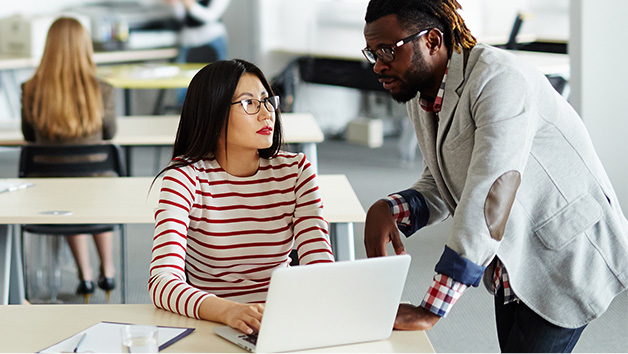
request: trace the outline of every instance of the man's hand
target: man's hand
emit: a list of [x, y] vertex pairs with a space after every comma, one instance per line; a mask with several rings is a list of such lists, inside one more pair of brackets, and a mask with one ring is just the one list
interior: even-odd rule
[[394, 325], [394, 329], [401, 330], [428, 330], [432, 328], [441, 317], [419, 306], [414, 306], [410, 304], [400, 304]]
[[367, 257], [387, 256], [386, 246], [391, 241], [396, 254], [405, 254], [405, 248], [400, 238], [396, 223], [393, 217], [388, 204], [385, 200], [379, 200], [370, 207], [366, 217], [364, 239]]

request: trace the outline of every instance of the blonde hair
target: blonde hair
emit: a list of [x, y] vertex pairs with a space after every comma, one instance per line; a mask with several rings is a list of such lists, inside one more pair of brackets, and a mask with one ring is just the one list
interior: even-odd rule
[[26, 119], [36, 127], [42, 137], [52, 140], [65, 140], [86, 137], [101, 129], [104, 112], [100, 87], [96, 75], [96, 68], [92, 59], [93, 51], [91, 40], [88, 32], [77, 19], [62, 17], [54, 21], [48, 32], [44, 52], [40, 64], [32, 78], [24, 83], [22, 104], [25, 108]]

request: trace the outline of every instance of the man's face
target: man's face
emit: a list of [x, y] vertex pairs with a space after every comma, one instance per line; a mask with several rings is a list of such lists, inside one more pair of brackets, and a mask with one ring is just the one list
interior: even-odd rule
[[[379, 80], [397, 102], [406, 102], [415, 97], [418, 92], [433, 87], [434, 74], [425, 60], [420, 46], [425, 40], [423, 36], [394, 50], [394, 60], [387, 63], [377, 60], [373, 67], [374, 72], [379, 75]], [[387, 15], [365, 25], [364, 32], [367, 47], [373, 50], [392, 46], [400, 40], [414, 34], [413, 30], [403, 28], [398, 21], [396, 15]]]

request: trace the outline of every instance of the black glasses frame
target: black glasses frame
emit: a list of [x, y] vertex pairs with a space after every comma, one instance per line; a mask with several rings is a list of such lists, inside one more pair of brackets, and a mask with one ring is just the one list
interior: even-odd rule
[[[268, 112], [272, 113], [276, 111], [279, 107], [280, 96], [272, 96], [260, 100], [251, 98], [247, 99], [239, 100], [241, 101], [232, 102], [231, 105], [240, 104], [245, 112], [249, 115], [254, 115], [260, 112], [262, 103]], [[256, 109], [253, 113], [249, 111], [249, 106], [256, 107]], [[255, 105], [251, 105], [255, 102], [258, 103]]]
[[374, 64], [376, 63], [378, 59], [383, 63], [388, 63], [394, 61], [395, 57], [394, 54], [394, 50], [416, 39], [429, 32], [433, 28], [429, 28], [420, 31], [412, 35], [402, 39], [397, 42], [393, 45], [379, 48], [380, 49], [373, 50], [367, 47], [361, 50], [363, 54], [369, 63]]

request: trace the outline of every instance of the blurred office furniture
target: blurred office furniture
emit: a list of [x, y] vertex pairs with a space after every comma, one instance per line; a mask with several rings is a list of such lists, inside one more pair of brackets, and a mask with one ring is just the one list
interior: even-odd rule
[[[181, 64], [173, 63], [140, 63], [138, 64], [126, 64], [106, 66], [99, 66], [97, 69], [97, 75], [116, 88], [120, 88], [124, 89], [124, 109], [125, 115], [132, 115], [131, 98], [131, 89], [161, 89], [186, 88], [189, 84], [192, 78], [204, 65], [196, 63], [185, 63]], [[160, 114], [162, 103], [159, 96], [155, 102], [154, 115]]]
[[[185, 57], [185, 63], [206, 65], [217, 60], [217, 52], [211, 45], [204, 45], [197, 47], [189, 48]], [[166, 91], [166, 88], [160, 88], [157, 97], [154, 109], [153, 110], [153, 115], [160, 115], [172, 112], [173, 113], [180, 114], [182, 108], [182, 104], [186, 90], [185, 88], [178, 88], [177, 91], [182, 90], [182, 93], [177, 92], [177, 97], [176, 104], [172, 105], [164, 105], [163, 102]]]
[[[22, 267], [21, 252], [14, 247], [17, 236], [3, 225], [26, 224], [43, 224], [64, 223], [69, 224], [92, 223], [154, 224], [154, 209], [158, 202], [161, 178], [150, 188], [153, 181], [153, 177], [76, 177], [74, 178], [42, 178], [0, 179], [4, 183], [32, 183], [33, 187], [13, 192], [1, 194], [0, 213], [0, 251], [4, 251], [5, 257], [0, 259], [0, 281], [0, 304], [23, 304], [23, 289], [19, 299], [20, 291], [23, 287], [23, 279], [20, 275]], [[355, 260], [353, 223], [364, 222], [366, 214], [348, 179], [343, 175], [319, 175], [318, 178], [322, 200], [324, 205], [323, 216], [330, 225], [330, 238], [334, 254], [337, 260]], [[121, 255], [122, 303], [126, 302], [125, 282], [127, 278], [126, 273], [126, 254], [125, 239], [121, 238]], [[69, 211], [68, 215], [55, 215], [41, 211], [61, 211]]]
[[[94, 145], [28, 145], [22, 146], [20, 155], [19, 178], [45, 177], [118, 177], [126, 175], [124, 168], [121, 148], [113, 144], [98, 144]], [[61, 279], [61, 273], [58, 262], [63, 236], [67, 235], [88, 234], [96, 234], [115, 230], [117, 225], [107, 224], [24, 224], [21, 228], [23, 240], [25, 233], [49, 236], [44, 238], [45, 244], [50, 247], [48, 254], [41, 255], [48, 259], [48, 271], [52, 272], [52, 276], [48, 279], [48, 285], [50, 290], [51, 302], [57, 302]], [[31, 273], [41, 277], [43, 271], [37, 270], [33, 272], [26, 272], [27, 276]], [[124, 239], [124, 224], [119, 226], [121, 239]], [[124, 279], [122, 278], [122, 292], [124, 293]], [[99, 203], [99, 200], [92, 200], [93, 203]], [[61, 213], [64, 211], [55, 211]]]
[[515, 18], [511, 32], [510, 31], [508, 42], [498, 46], [506, 49], [515, 50], [540, 52], [549, 53], [567, 54], [567, 41], [541, 39], [535, 38], [531, 40], [518, 40], [518, 36], [525, 21], [534, 16], [534, 14], [528, 13], [518, 12]]
[[[174, 144], [179, 121], [179, 115], [166, 115], [162, 116], [122, 116], [117, 118], [117, 132], [111, 142], [122, 147], [125, 154], [125, 171], [128, 176], [132, 175], [132, 148], [137, 147], [168, 147]], [[284, 144], [296, 145], [297, 151], [304, 152], [312, 165], [317, 171], [317, 143], [324, 142], [324, 135], [313, 115], [306, 113], [282, 113], [282, 122]], [[12, 124], [0, 130], [0, 146], [22, 146], [28, 144], [24, 139], [18, 124]], [[155, 175], [161, 168], [161, 149], [155, 156]]]
[[280, 74], [272, 80], [273, 89], [281, 96], [281, 106], [282, 112], [291, 112], [293, 108], [296, 86], [302, 82], [346, 87], [369, 91], [385, 91], [382, 86], [378, 81], [377, 74], [374, 73], [370, 64], [360, 58], [342, 58], [320, 57], [312, 55], [300, 56], [291, 61]]

